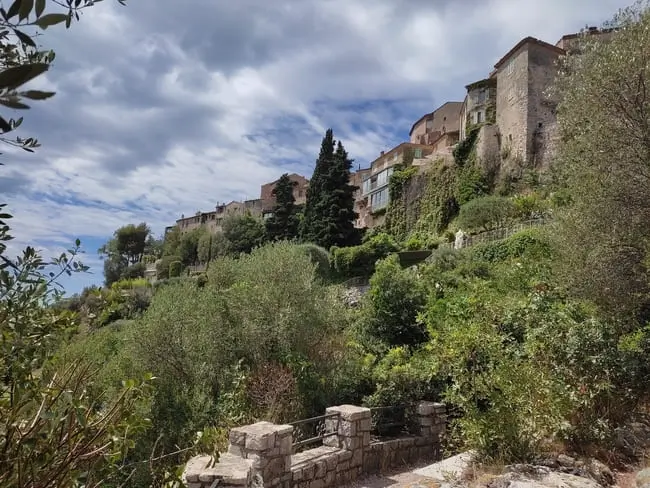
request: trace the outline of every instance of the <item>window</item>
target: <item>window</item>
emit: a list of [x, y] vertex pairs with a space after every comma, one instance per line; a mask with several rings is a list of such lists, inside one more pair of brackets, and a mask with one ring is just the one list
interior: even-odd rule
[[415, 159], [419, 159], [422, 158], [422, 149], [420, 148], [418, 148], [414, 150], [414, 157]]
[[514, 71], [514, 62], [512, 61], [510, 61], [506, 68], [506, 73], [507, 75], [511, 75]]
[[483, 113], [480, 111], [476, 113], [476, 123], [479, 124], [483, 122]]
[[388, 203], [388, 199], [389, 195], [388, 192], [388, 188], [385, 188], [373, 194], [372, 193], [370, 205], [372, 211], [375, 211], [385, 207]]
[[426, 122], [426, 130], [428, 131], [432, 129], [433, 125], [433, 120], [431, 119], [427, 119]]

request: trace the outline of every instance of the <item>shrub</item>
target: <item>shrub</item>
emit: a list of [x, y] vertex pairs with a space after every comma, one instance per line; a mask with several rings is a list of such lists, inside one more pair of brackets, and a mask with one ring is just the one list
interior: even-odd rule
[[461, 206], [460, 212], [457, 221], [459, 227], [466, 231], [488, 230], [505, 225], [515, 214], [515, 207], [511, 200], [504, 197], [488, 196], [472, 200]]
[[504, 261], [511, 258], [517, 258], [527, 255], [531, 257], [544, 258], [550, 257], [551, 253], [551, 247], [542, 231], [538, 229], [529, 229], [520, 232], [506, 239], [489, 243], [481, 244], [473, 247], [469, 251], [473, 256], [479, 259], [490, 262]]
[[143, 261], [138, 263], [134, 264], [127, 267], [122, 274], [122, 279], [129, 279], [140, 278], [144, 277], [146, 269], [146, 265]]
[[179, 256], [167, 255], [169, 256], [164, 256], [160, 259], [156, 265], [156, 275], [158, 280], [165, 279], [169, 278], [170, 263], [181, 260]]
[[309, 243], [300, 245], [300, 247], [309, 257], [311, 262], [316, 265], [316, 273], [324, 280], [328, 279], [330, 275], [330, 259], [328, 251], [322, 247]]
[[344, 277], [371, 276], [374, 271], [376, 262], [392, 253], [397, 252], [399, 248], [393, 238], [387, 234], [379, 234], [370, 238], [362, 245], [344, 248], [332, 248], [332, 260], [334, 268], [339, 275]]
[[179, 261], [174, 261], [170, 263], [169, 268], [169, 277], [172, 278], [178, 277], [181, 275], [183, 266], [181, 262]]
[[402, 269], [397, 256], [393, 255], [379, 262], [375, 273], [370, 281], [370, 290], [364, 299], [364, 307], [362, 319], [362, 331], [388, 347], [401, 346], [416, 346], [427, 340], [427, 333], [425, 327], [418, 320], [418, 315], [426, 303], [426, 297], [412, 269]]

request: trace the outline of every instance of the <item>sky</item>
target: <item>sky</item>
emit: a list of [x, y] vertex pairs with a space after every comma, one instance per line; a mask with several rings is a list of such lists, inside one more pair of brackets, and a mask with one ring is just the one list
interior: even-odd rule
[[530, 35], [552, 43], [588, 25], [599, 26], [632, 0], [244, 0], [127, 0], [127, 6], [106, 0], [88, 9], [70, 29], [50, 27], [38, 41], [58, 54], [50, 71], [30, 84], [30, 88], [57, 91], [55, 98], [33, 103], [30, 111], [4, 111], [4, 117], [26, 117], [17, 135], [37, 138], [42, 145], [34, 154], [1, 147], [0, 192], [13, 215], [10, 252], [16, 256], [25, 245], [35, 246], [47, 256], [58, 254], [79, 238], [85, 252], [81, 259], [91, 271], [62, 281], [68, 293], [79, 292], [85, 285], [102, 283], [102, 263], [96, 251], [122, 224], [147, 222], [157, 236], [182, 215], [212, 210], [217, 203], [259, 197], [261, 184], [275, 180], [284, 172], [297, 172], [310, 178], [324, 131], [331, 126], [358, 166], [366, 167], [380, 152], [408, 139], [409, 128], [418, 118], [450, 100], [463, 100], [466, 84], [485, 78], [499, 59], [521, 39]]

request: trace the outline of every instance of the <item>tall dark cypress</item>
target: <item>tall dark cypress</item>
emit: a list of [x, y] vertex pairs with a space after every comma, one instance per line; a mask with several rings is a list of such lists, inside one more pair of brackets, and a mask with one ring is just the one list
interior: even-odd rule
[[266, 229], [268, 240], [290, 240], [298, 236], [298, 223], [297, 210], [293, 193], [296, 182], [291, 180], [288, 174], [284, 173], [276, 183], [273, 193], [276, 201], [273, 211], [273, 215], [266, 221]]
[[335, 245], [341, 247], [354, 245], [358, 244], [359, 232], [354, 226], [354, 222], [358, 216], [354, 210], [354, 192], [358, 188], [350, 184], [350, 179], [353, 160], [348, 157], [348, 154], [339, 140], [335, 153], [334, 162], [327, 177], [328, 186], [326, 207], [329, 215], [328, 229], [329, 231], [325, 238], [328, 247]]
[[317, 243], [323, 231], [323, 227], [322, 212], [324, 208], [323, 193], [325, 182], [325, 178], [334, 162], [334, 155], [335, 143], [332, 129], [328, 129], [322, 141], [321, 146], [320, 153], [315, 166], [314, 172], [310, 180], [307, 192], [304, 214], [300, 231], [301, 237], [304, 241]]

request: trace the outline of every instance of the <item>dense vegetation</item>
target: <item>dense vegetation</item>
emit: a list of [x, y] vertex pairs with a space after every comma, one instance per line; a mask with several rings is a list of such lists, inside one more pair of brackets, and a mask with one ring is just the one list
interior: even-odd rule
[[[175, 479], [184, 461], [193, 453], [223, 451], [229, 427], [262, 419], [280, 422], [321, 414], [326, 406], [336, 404], [394, 405], [424, 399], [445, 400], [456, 414], [448, 441], [450, 448], [474, 448], [487, 459], [524, 462], [562, 443], [582, 452], [612, 449], [615, 429], [648, 400], [650, 385], [650, 352], [648, 260], [648, 118], [650, 103], [639, 91], [650, 74], [650, 12], [642, 5], [618, 14], [612, 24], [621, 30], [610, 43], [584, 43], [582, 58], [567, 59], [556, 88], [562, 139], [553, 178], [521, 180], [511, 187], [485, 177], [469, 143], [459, 146], [456, 165], [436, 165], [427, 176], [417, 210], [405, 205], [404, 190], [417, 175], [408, 166], [394, 173], [386, 228], [367, 233], [362, 241], [349, 230], [353, 214], [347, 177], [351, 160], [327, 131], [302, 218], [295, 208], [288, 177], [276, 188], [277, 206], [270, 224], [245, 214], [230, 217], [220, 233], [170, 231], [163, 240], [152, 239], [147, 224], [122, 226], [102, 250], [107, 260], [106, 285], [67, 299], [52, 294], [52, 278], [43, 273], [40, 259], [29, 248], [21, 261], [1, 266], [0, 275], [2, 331], [1, 464], [15, 468], [0, 475], [3, 486], [23, 486], [30, 475], [43, 483], [53, 477], [50, 467], [65, 466], [56, 486], [70, 486], [87, 475], [89, 486], [160, 486]], [[457, 251], [441, 245], [459, 228], [471, 233], [482, 233], [550, 214], [553, 223]], [[357, 308], [345, 305], [341, 280], [359, 276], [369, 278], [370, 289]], [[395, 252], [416, 249], [431, 249], [429, 260], [404, 270]], [[63, 425], [84, 441], [72, 448], [53, 441]], [[141, 278], [144, 264], [156, 262], [158, 281], [153, 285]], [[63, 273], [84, 267], [66, 256], [55, 263]], [[209, 265], [201, 274], [185, 273], [184, 269], [200, 262]], [[3, 260], [9, 228], [3, 224], [0, 245]], [[336, 212], [318, 214], [322, 209], [339, 206]]]

